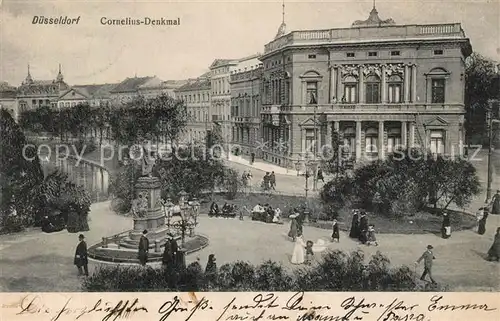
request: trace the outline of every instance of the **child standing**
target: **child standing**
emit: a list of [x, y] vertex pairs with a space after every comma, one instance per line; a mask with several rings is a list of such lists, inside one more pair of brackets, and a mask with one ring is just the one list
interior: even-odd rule
[[306, 242], [306, 261], [305, 263], [309, 265], [311, 264], [314, 257], [313, 246], [314, 243], [310, 240]]
[[331, 236], [333, 241], [335, 242], [339, 242], [339, 229], [338, 224], [336, 219], [333, 220], [332, 230], [332, 234]]
[[378, 246], [378, 243], [377, 243], [375, 234], [374, 225], [369, 225], [367, 233], [367, 245], [373, 245]]

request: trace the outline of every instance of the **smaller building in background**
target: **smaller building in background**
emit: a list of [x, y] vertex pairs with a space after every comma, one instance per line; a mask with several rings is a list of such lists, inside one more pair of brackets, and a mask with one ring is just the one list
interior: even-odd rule
[[61, 94], [69, 89], [69, 85], [65, 83], [61, 70], [61, 66], [59, 66], [59, 71], [55, 80], [35, 80], [31, 77], [29, 66], [28, 67], [28, 73], [26, 78], [17, 91], [17, 97], [19, 109], [19, 112], [26, 110], [37, 108], [45, 106], [56, 108], [58, 100]]
[[261, 89], [261, 79], [263, 71], [262, 65], [259, 60], [254, 65], [246, 66], [242, 69], [233, 71], [230, 78], [231, 98], [232, 143], [240, 146], [240, 152], [246, 155], [251, 155], [252, 151], [256, 154], [257, 145], [260, 140], [260, 119], [261, 99], [260, 95]]
[[96, 85], [94, 84], [92, 85], [80, 85], [74, 86], [69, 89], [61, 94], [57, 103], [58, 108], [62, 108], [73, 107], [81, 103], [88, 103], [92, 107], [99, 107], [107, 103], [111, 99], [111, 95], [110, 91], [119, 84], [100, 84]]
[[18, 109], [17, 98], [16, 100], [17, 92], [15, 86], [11, 86], [6, 82], [0, 82], [0, 108], [7, 110], [11, 114], [13, 118], [17, 120], [19, 115]]
[[184, 102], [186, 106], [189, 118], [186, 130], [181, 140], [184, 142], [203, 142], [206, 136], [207, 131], [211, 129], [210, 102], [210, 92], [211, 86], [209, 73], [206, 73], [197, 78], [187, 80], [185, 84], [174, 91], [176, 97]]

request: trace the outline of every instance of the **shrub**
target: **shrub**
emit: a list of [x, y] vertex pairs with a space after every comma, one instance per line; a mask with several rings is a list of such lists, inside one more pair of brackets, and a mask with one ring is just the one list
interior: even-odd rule
[[366, 266], [364, 262], [364, 255], [362, 251], [353, 252], [349, 254], [336, 250], [319, 257], [318, 264], [297, 269], [290, 273], [279, 263], [268, 260], [256, 267], [246, 262], [239, 261], [222, 265], [218, 271], [218, 276], [214, 284], [209, 285], [201, 266], [198, 262], [191, 263], [188, 267], [180, 267], [176, 269], [158, 269], [137, 267], [101, 266], [90, 277], [82, 282], [83, 290], [100, 292], [109, 291], [205, 291], [209, 290], [222, 291], [408, 291], [417, 290], [432, 291], [429, 287], [421, 289], [416, 288], [415, 275], [408, 267], [404, 266], [391, 269], [389, 259], [377, 251]]

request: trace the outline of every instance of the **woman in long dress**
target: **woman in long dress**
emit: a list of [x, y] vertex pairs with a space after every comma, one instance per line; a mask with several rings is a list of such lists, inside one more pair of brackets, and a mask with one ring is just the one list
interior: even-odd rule
[[290, 229], [288, 235], [294, 241], [296, 241], [296, 239], [298, 232], [298, 224], [296, 218], [292, 218], [291, 221], [290, 225]]
[[303, 264], [305, 261], [305, 256], [304, 252], [305, 250], [306, 244], [303, 239], [302, 235], [300, 235], [296, 237], [294, 248], [291, 260], [292, 265], [293, 264]]
[[353, 212], [352, 222], [349, 237], [352, 238], [358, 238], [360, 233], [359, 226], [359, 217], [358, 212], [359, 211], [355, 210]]
[[484, 208], [484, 212], [483, 217], [479, 220], [478, 225], [478, 234], [483, 235], [485, 234], [486, 229], [485, 227], [487, 218], [489, 213], [487, 208]]
[[445, 239], [449, 238], [451, 235], [451, 229], [450, 218], [448, 214], [447, 213], [443, 213], [442, 231], [442, 238]]
[[488, 260], [493, 261], [499, 261], [500, 257], [500, 227], [499, 227], [494, 237], [494, 242], [492, 246], [490, 248], [488, 252]]
[[492, 203], [492, 209], [491, 213], [494, 214], [500, 214], [500, 190], [497, 190], [497, 191], [493, 198]]

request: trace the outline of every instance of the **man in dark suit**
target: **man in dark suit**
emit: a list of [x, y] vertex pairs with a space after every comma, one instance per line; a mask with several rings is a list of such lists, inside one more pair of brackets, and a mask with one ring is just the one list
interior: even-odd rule
[[79, 238], [79, 242], [76, 248], [74, 261], [74, 265], [76, 265], [78, 269], [78, 274], [79, 276], [83, 274], [87, 277], [89, 275], [88, 270], [88, 263], [87, 246], [85, 241], [84, 240], [84, 235], [80, 233]]
[[139, 242], [139, 250], [138, 257], [141, 265], [144, 266], [146, 265], [148, 259], [149, 245], [149, 241], [147, 237], [148, 230], [144, 230]]
[[428, 245], [426, 250], [422, 255], [415, 263], [415, 265], [418, 265], [423, 259], [424, 261], [424, 271], [420, 279], [425, 281], [425, 276], [428, 274], [431, 281], [434, 285], [436, 283], [432, 276], [432, 269], [433, 261], [435, 258], [432, 251], [433, 247], [432, 245]]
[[358, 238], [361, 243], [364, 244], [366, 243], [367, 239], [368, 225], [369, 227], [368, 220], [366, 213], [367, 212], [361, 211], [360, 223], [359, 224], [360, 233]]
[[177, 267], [179, 263], [178, 260], [178, 255], [179, 249], [178, 244], [173, 235], [169, 235], [169, 242], [171, 247], [172, 263], [174, 267]]

